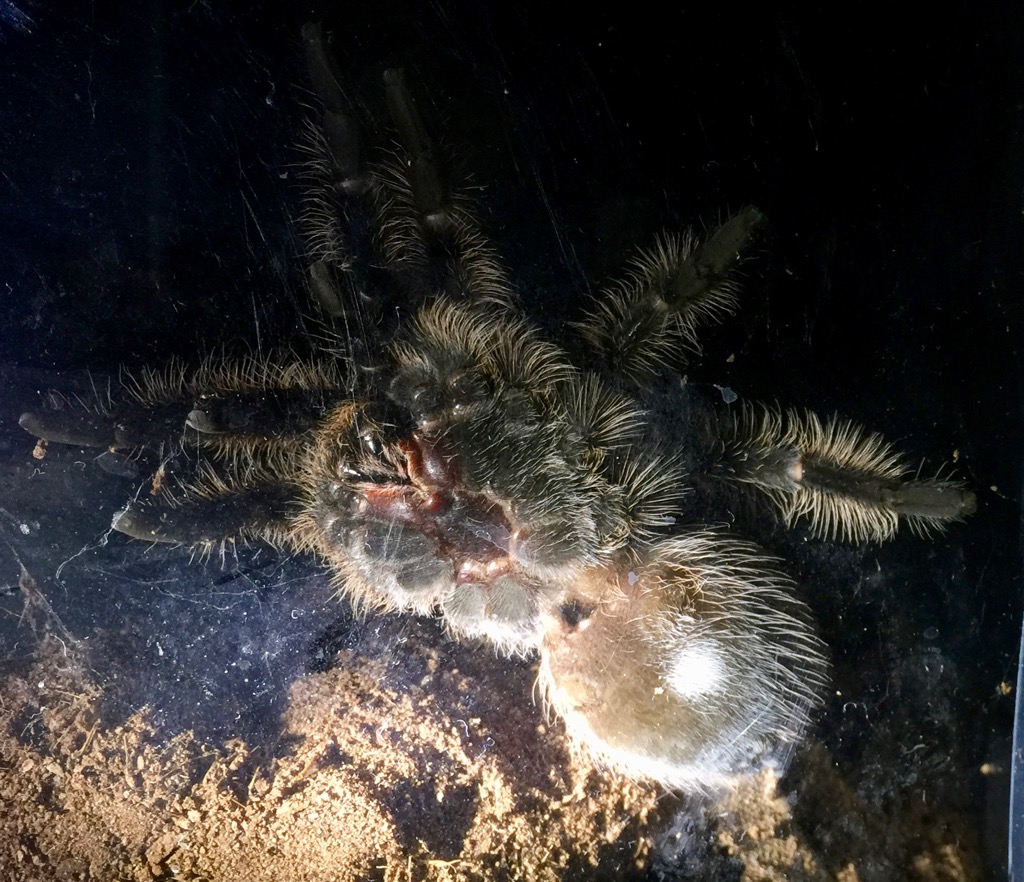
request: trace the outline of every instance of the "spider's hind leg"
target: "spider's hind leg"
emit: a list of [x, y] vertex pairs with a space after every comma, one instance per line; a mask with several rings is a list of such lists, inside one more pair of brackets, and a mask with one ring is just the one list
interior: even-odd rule
[[755, 207], [746, 207], [729, 219], [704, 242], [690, 234], [660, 236], [652, 249], [642, 251], [632, 260], [627, 277], [607, 288], [591, 305], [588, 317], [576, 324], [579, 331], [608, 372], [627, 376], [636, 383], [643, 383], [662, 373], [666, 367], [685, 362], [684, 351], [699, 352], [697, 332], [701, 325], [715, 322], [734, 311], [737, 303], [734, 275], [744, 249], [764, 222], [764, 216]]
[[977, 505], [975, 495], [953, 480], [919, 478], [896, 449], [882, 437], [836, 415], [824, 421], [814, 414], [790, 409], [784, 412], [748, 405], [726, 422], [721, 469], [730, 479], [759, 489], [775, 503], [787, 524], [806, 517], [814, 533], [823, 538], [837, 538], [857, 542], [886, 540], [894, 535], [901, 520], [918, 533], [928, 533], [971, 514]]

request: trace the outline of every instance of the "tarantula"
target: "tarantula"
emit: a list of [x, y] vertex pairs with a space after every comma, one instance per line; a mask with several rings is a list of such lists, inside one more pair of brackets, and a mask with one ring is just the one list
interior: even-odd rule
[[[722, 528], [738, 496], [766, 499], [787, 526], [803, 519], [817, 538], [864, 542], [889, 539], [902, 522], [925, 534], [973, 511], [974, 495], [950, 479], [919, 479], [892, 445], [854, 423], [795, 410], [707, 401], [691, 387], [677, 388], [678, 411], [672, 420], [657, 420], [645, 402], [698, 349], [697, 329], [736, 310], [739, 257], [764, 220], [755, 208], [742, 209], [708, 237], [666, 234], [634, 258], [623, 279], [594, 296], [575, 328], [586, 365], [549, 340], [523, 315], [510, 278], [428, 130], [400, 72], [388, 71], [384, 86], [397, 144], [365, 161], [357, 115], [346, 99], [318, 27], [304, 32], [320, 110], [302, 142], [310, 290], [320, 321], [307, 356], [288, 351], [122, 375], [111, 394], [86, 402], [50, 395], [45, 406], [20, 418], [26, 431], [52, 442], [158, 454], [161, 462], [147, 498], [136, 498], [113, 519], [114, 528], [138, 539], [213, 548], [239, 538], [257, 538], [325, 561], [341, 593], [357, 606], [441, 616], [453, 636], [479, 639], [510, 655], [539, 653], [542, 694], [575, 741], [609, 766], [675, 788], [708, 789], [800, 738], [826, 681], [825, 653], [806, 608], [773, 556]], [[379, 352], [364, 342], [370, 333], [390, 338]], [[388, 316], [406, 316], [391, 330]]]

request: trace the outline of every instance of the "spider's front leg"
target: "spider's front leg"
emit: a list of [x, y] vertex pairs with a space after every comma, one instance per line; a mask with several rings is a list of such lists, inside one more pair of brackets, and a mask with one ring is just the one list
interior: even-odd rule
[[120, 381], [103, 399], [49, 395], [42, 408], [21, 415], [21, 426], [37, 437], [58, 443], [102, 448], [160, 463], [152, 479], [113, 520], [114, 529], [145, 541], [182, 544], [208, 549], [240, 537], [259, 537], [275, 543], [290, 541], [290, 525], [299, 498], [298, 467], [306, 437], [332, 403], [349, 397], [347, 370], [335, 359], [300, 361], [284, 357], [277, 359], [213, 359], [192, 370], [176, 364], [162, 371], [144, 371], [136, 377], [124, 372]]
[[734, 278], [743, 251], [765, 219], [759, 210], [749, 206], [736, 214], [704, 241], [692, 234], [661, 236], [652, 249], [642, 251], [632, 260], [627, 277], [604, 290], [591, 305], [586, 319], [577, 323], [578, 330], [595, 352], [606, 371], [640, 384], [685, 361], [685, 351], [700, 353], [697, 332], [702, 325], [719, 321], [736, 310], [737, 288]]
[[977, 497], [958, 482], [939, 478], [920, 479], [901, 453], [884, 438], [836, 415], [824, 421], [813, 413], [791, 409], [784, 412], [747, 405], [727, 420], [722, 432], [725, 448], [719, 468], [729, 479], [758, 489], [774, 502], [787, 525], [806, 517], [817, 536], [859, 542], [891, 539], [902, 521], [917, 533], [927, 534], [974, 513]]

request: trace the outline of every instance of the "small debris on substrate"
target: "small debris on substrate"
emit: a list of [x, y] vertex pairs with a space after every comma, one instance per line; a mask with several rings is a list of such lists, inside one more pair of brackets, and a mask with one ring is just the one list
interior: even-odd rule
[[769, 770], [741, 781], [723, 803], [718, 843], [725, 852], [744, 863], [743, 882], [953, 882], [973, 882], [984, 879], [973, 825], [942, 806], [927, 805], [918, 793], [908, 794], [904, 800], [883, 809], [865, 802], [840, 775], [823, 745], [813, 744], [802, 751], [798, 762], [799, 792], [792, 801], [779, 793], [778, 778]]
[[[154, 728], [152, 710], [143, 707], [118, 725], [105, 726], [98, 715], [104, 690], [89, 667], [84, 644], [38, 630], [35, 653], [20, 675], [9, 674], [0, 684], [0, 800], [5, 810], [0, 832], [0, 862], [5, 880], [253, 880], [463, 880], [503, 878], [541, 881], [591, 877], [596, 868], [626, 878], [644, 861], [651, 843], [642, 833], [658, 802], [658, 792], [599, 771], [569, 752], [557, 726], [546, 726], [529, 693], [509, 696], [496, 716], [493, 702], [465, 700], [470, 691], [500, 687], [460, 672], [435, 646], [397, 648], [419, 654], [420, 681], [396, 683], [395, 670], [409, 671], [408, 664], [341, 651], [332, 670], [301, 677], [292, 684], [278, 742], [268, 748], [236, 740], [214, 745], [200, 742], [191, 730], [168, 737]], [[522, 742], [514, 749], [500, 742], [515, 737]], [[480, 708], [481, 716], [460, 712], [467, 707]]]

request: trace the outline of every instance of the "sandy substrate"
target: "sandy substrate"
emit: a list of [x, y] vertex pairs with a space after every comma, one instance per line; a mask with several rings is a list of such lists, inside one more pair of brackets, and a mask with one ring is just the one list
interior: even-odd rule
[[[0, 700], [0, 795], [6, 810], [0, 837], [0, 861], [12, 879], [194, 879], [221, 880], [491, 879], [504, 876], [540, 881], [583, 874], [604, 861], [620, 866], [643, 860], [650, 842], [638, 833], [657, 803], [657, 793], [599, 772], [568, 755], [561, 737], [553, 737], [531, 704], [507, 708], [499, 734], [451, 706], [481, 685], [439, 663], [435, 649], [423, 649], [423, 679], [411, 689], [392, 690], [388, 663], [342, 652], [332, 670], [299, 678], [292, 686], [277, 745], [257, 747], [235, 740], [207, 745], [187, 731], [168, 737], [155, 728], [150, 708], [141, 708], [122, 724], [106, 729], [97, 711], [102, 696], [80, 644], [46, 625], [45, 604], [31, 580], [21, 580], [31, 616], [38, 615], [36, 659], [25, 673], [5, 679]], [[493, 747], [518, 732], [534, 744], [511, 764], [506, 753]]]
[[[968, 827], [913, 798], [882, 815], [845, 785], [823, 748], [811, 748], [798, 760], [799, 796], [783, 798], [771, 773], [749, 778], [715, 806], [687, 810], [677, 799], [595, 769], [567, 749], [557, 724], [547, 724], [532, 702], [479, 703], [489, 721], [465, 712], [478, 691], [497, 687], [486, 676], [449, 666], [436, 646], [411, 647], [422, 675], [418, 683], [395, 688], [394, 664], [342, 650], [329, 670], [300, 677], [292, 684], [276, 744], [256, 746], [237, 739], [205, 744], [192, 731], [160, 732], [151, 707], [142, 707], [115, 726], [101, 720], [103, 689], [89, 663], [91, 649], [63, 630], [35, 582], [23, 573], [24, 632], [35, 643], [31, 662], [0, 685], [0, 796], [5, 812], [0, 834], [0, 863], [8, 880], [275, 880], [553, 880], [573, 878], [680, 878], [764, 880], [906, 880], [945, 882], [983, 878]], [[672, 858], [678, 839], [705, 838], [706, 859], [693, 866], [693, 852]]]

